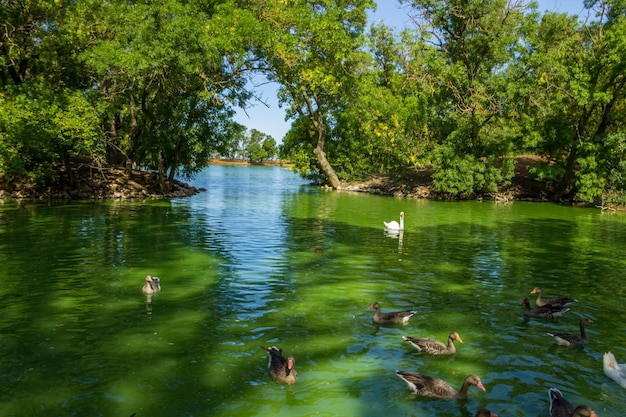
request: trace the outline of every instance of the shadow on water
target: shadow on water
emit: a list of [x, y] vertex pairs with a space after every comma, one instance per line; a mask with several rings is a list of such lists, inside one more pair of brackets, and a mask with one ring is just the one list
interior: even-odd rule
[[[471, 415], [483, 405], [502, 415], [547, 415], [547, 388], [557, 385], [573, 403], [588, 402], [602, 415], [619, 415], [625, 392], [602, 375], [601, 353], [617, 349], [618, 359], [626, 357], [623, 321], [626, 223], [590, 221], [576, 217], [554, 218], [484, 209], [469, 221], [454, 211], [460, 206], [356, 196], [329, 197], [305, 190], [280, 197], [278, 218], [246, 221], [264, 208], [244, 201], [234, 208], [220, 207], [216, 214], [202, 202], [150, 202], [138, 204], [83, 204], [0, 211], [1, 244], [0, 337], [0, 415], [46, 415], [193, 416], [286, 415], [369, 416], [388, 415]], [[458, 388], [468, 373], [480, 374], [488, 392], [472, 389], [467, 402], [415, 399], [394, 372], [398, 369], [419, 371], [442, 378]], [[518, 303], [537, 285], [547, 294], [574, 295], [582, 301], [565, 317], [552, 321], [525, 319]], [[379, 212], [415, 203], [414, 217], [448, 210], [451, 214], [437, 222], [424, 220], [406, 229], [400, 238], [383, 234]], [[270, 381], [263, 345], [277, 345], [296, 356], [299, 381], [291, 388]], [[465, 340], [453, 357], [430, 357], [416, 352], [401, 336], [432, 337], [443, 341], [455, 329]], [[584, 314], [597, 322], [589, 328], [591, 344], [579, 350], [555, 347], [546, 332], [577, 331], [577, 319]], [[377, 299], [384, 311], [414, 309], [420, 312], [405, 326], [374, 326], [367, 306]], [[163, 290], [147, 306], [141, 287], [146, 274], [160, 276]], [[363, 213], [363, 201], [376, 205], [369, 213]], [[244, 223], [232, 226], [235, 217]]]

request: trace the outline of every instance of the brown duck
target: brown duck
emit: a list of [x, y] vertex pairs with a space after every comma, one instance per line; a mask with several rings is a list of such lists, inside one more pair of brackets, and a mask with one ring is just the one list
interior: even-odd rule
[[412, 316], [418, 312], [411, 310], [395, 312], [392, 312], [381, 314], [379, 302], [373, 302], [367, 309], [376, 309], [375, 313], [373, 317], [373, 321], [378, 324], [406, 324]]
[[571, 308], [567, 307], [562, 307], [554, 308], [549, 306], [537, 307], [531, 311], [530, 304], [528, 298], [524, 298], [519, 304], [525, 306], [524, 316], [525, 315], [529, 317], [542, 318], [547, 318], [549, 319], [558, 317], [562, 317]]
[[567, 307], [573, 305], [579, 301], [576, 299], [565, 297], [555, 297], [544, 300], [542, 297], [542, 293], [540, 288], [536, 287], [529, 293], [538, 295], [534, 304], [538, 307], [550, 306], [555, 307]]
[[594, 322], [591, 319], [584, 317], [580, 319], [579, 325], [581, 336], [578, 336], [571, 333], [555, 333], [557, 334], [547, 333], [552, 336], [557, 344], [563, 346], [578, 346], [588, 344], [588, 338], [586, 332], [585, 326], [589, 324]]
[[160, 279], [157, 277], [153, 277], [149, 275], [147, 275], [145, 279], [145, 283], [142, 289], [143, 293], [147, 295], [153, 294], [160, 291], [161, 290], [160, 283]]
[[295, 384], [297, 377], [297, 372], [294, 367], [296, 361], [292, 355], [287, 358], [283, 357], [282, 350], [272, 345], [272, 347], [261, 347], [268, 352], [269, 360], [268, 369], [270, 376], [274, 378], [276, 381], [287, 384]]
[[420, 396], [438, 398], [447, 398], [463, 400], [467, 399], [468, 392], [470, 385], [474, 385], [483, 391], [486, 391], [480, 379], [477, 375], [468, 375], [459, 391], [458, 391], [441, 379], [414, 372], [408, 372], [397, 370], [395, 374], [405, 381], [413, 393]]
[[550, 412], [550, 417], [598, 417], [597, 413], [588, 406], [586, 405], [581, 405], [575, 408], [571, 404], [562, 394], [557, 388], [549, 388]]
[[448, 355], [456, 353], [456, 349], [454, 343], [456, 341], [463, 343], [463, 342], [460, 336], [457, 332], [453, 332], [448, 335], [447, 345], [437, 340], [426, 338], [415, 338], [408, 336], [402, 336], [403, 339], [409, 343], [419, 351], [433, 355]]

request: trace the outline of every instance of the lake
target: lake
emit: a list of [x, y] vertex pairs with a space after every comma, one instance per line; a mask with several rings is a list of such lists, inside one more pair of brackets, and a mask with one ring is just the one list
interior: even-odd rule
[[[602, 354], [610, 349], [621, 363], [626, 362], [626, 214], [543, 203], [438, 202], [317, 189], [282, 167], [212, 166], [201, 173], [192, 183], [207, 190], [190, 198], [168, 200], [44, 203], [4, 201], [0, 209], [0, 416], [373, 416], [471, 416], [482, 406], [502, 416], [548, 416], [548, 388], [558, 387], [574, 405], [587, 403], [603, 417], [624, 415], [626, 391], [603, 374]], [[397, 369], [440, 377], [458, 389], [468, 374], [479, 374], [487, 392], [471, 387], [467, 401], [416, 398], [395, 374]], [[546, 296], [570, 296], [579, 300], [564, 317], [551, 320], [525, 318], [520, 302], [537, 285]], [[299, 378], [294, 386], [278, 385], [267, 374], [267, 354], [260, 347], [274, 345], [295, 356]], [[463, 338], [454, 356], [426, 356], [402, 340], [403, 335], [445, 340], [452, 330]], [[591, 317], [588, 346], [576, 348], [558, 347], [547, 332], [577, 332], [580, 317]], [[368, 306], [378, 300], [384, 312], [411, 309], [418, 312], [407, 325], [375, 326]], [[161, 278], [162, 291], [148, 300], [141, 290], [146, 274]], [[399, 220], [400, 211], [405, 212], [405, 231], [399, 235], [385, 234], [382, 221]]]

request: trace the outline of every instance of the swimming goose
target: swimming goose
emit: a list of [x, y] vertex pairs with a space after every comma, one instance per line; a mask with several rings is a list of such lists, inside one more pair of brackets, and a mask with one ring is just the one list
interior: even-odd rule
[[394, 230], [398, 231], [400, 230], [404, 230], [404, 212], [400, 212], [400, 222], [398, 223], [397, 221], [383, 222], [384, 224], [385, 229], [390, 230]]
[[599, 417], [588, 405], [580, 405], [574, 409], [570, 402], [564, 398], [561, 392], [556, 388], [549, 388], [550, 412], [550, 417]]
[[285, 359], [282, 355], [282, 350], [274, 346], [269, 347], [261, 347], [268, 352], [269, 359], [268, 370], [270, 375], [278, 382], [289, 384], [295, 384], [297, 377], [297, 372], [294, 367], [296, 361], [292, 355]]
[[529, 294], [536, 294], [537, 296], [535, 303], [537, 307], [550, 306], [560, 307], [564, 307], [571, 306], [579, 301], [576, 299], [565, 297], [554, 297], [546, 300], [542, 299], [542, 293], [540, 288], [536, 287]]
[[606, 352], [603, 357], [603, 368], [606, 375], [608, 377], [616, 382], [624, 388], [626, 388], [626, 364], [618, 364], [615, 356], [610, 352]]
[[447, 341], [447, 345], [437, 340], [426, 338], [415, 338], [408, 336], [402, 336], [403, 339], [409, 343], [419, 351], [434, 355], [443, 355], [454, 354], [456, 351], [454, 341], [463, 342], [460, 336], [457, 332], [450, 333]]
[[418, 312], [411, 310], [395, 312], [392, 312], [381, 314], [380, 310], [380, 306], [378, 302], [373, 302], [367, 309], [376, 309], [375, 313], [373, 317], [373, 321], [378, 324], [406, 324], [412, 316]]
[[485, 408], [481, 408], [475, 413], [474, 417], [498, 417], [498, 415]]
[[587, 324], [593, 323], [592, 320], [585, 317], [580, 319], [579, 324], [581, 336], [579, 336], [569, 333], [555, 333], [557, 334], [547, 333], [552, 336], [557, 344], [563, 346], [577, 346], [584, 345], [588, 343], [588, 339], [585, 328]]
[[145, 283], [142, 289], [143, 293], [147, 295], [155, 293], [160, 291], [161, 290], [160, 283], [160, 279], [157, 277], [153, 277], [149, 275], [147, 275], [145, 279]]
[[415, 372], [408, 372], [397, 370], [396, 373], [400, 378], [406, 382], [409, 388], [414, 394], [426, 397], [443, 398], [450, 398], [463, 400], [467, 398], [468, 391], [470, 385], [474, 385], [483, 391], [486, 391], [480, 379], [477, 375], [469, 375], [465, 380], [459, 392], [443, 380]]
[[562, 317], [571, 308], [565, 307], [560, 307], [557, 309], [547, 306], [537, 307], [533, 310], [530, 309], [530, 303], [528, 298], [524, 298], [519, 304], [525, 306], [524, 314], [529, 317], [544, 318], [550, 318]]

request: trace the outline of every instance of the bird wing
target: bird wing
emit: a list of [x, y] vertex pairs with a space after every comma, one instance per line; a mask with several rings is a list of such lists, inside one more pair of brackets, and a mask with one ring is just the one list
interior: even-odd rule
[[446, 350], [447, 346], [441, 342], [433, 339], [424, 338], [420, 339], [416, 339], [416, 342], [420, 349], [420, 350], [430, 354], [437, 354], [445, 350]]
[[429, 377], [425, 380], [425, 384], [423, 388], [423, 392], [421, 395], [440, 398], [446, 398], [454, 396], [458, 392], [444, 381], [437, 378]]
[[387, 228], [395, 229], [399, 229], [400, 227], [398, 222], [394, 221], [389, 221], [391, 222], [384, 222], [384, 226]]

